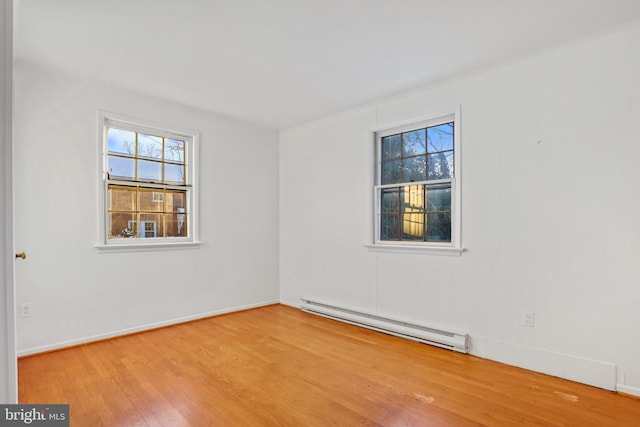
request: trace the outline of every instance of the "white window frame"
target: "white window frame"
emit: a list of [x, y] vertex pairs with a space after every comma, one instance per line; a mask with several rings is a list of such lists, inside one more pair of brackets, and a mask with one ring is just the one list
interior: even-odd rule
[[[150, 231], [153, 233], [153, 237], [155, 238], [157, 234], [157, 223], [154, 221], [141, 221], [141, 232], [145, 233], [145, 239], [150, 237], [146, 237], [146, 234]], [[147, 225], [152, 225], [151, 229], [149, 230], [148, 229]]]
[[[98, 242], [95, 247], [101, 252], [163, 250], [196, 247], [200, 245], [198, 237], [199, 212], [198, 205], [198, 132], [165, 126], [108, 112], [98, 111], [98, 118], [98, 195]], [[185, 141], [186, 186], [184, 188], [187, 192], [187, 212], [189, 212], [188, 237], [179, 237], [108, 239], [108, 187], [110, 182], [107, 170], [107, 131], [109, 127], [166, 137]], [[156, 187], [160, 189], [167, 186], [144, 183], [141, 187], [148, 188]]]
[[164, 203], [164, 193], [162, 192], [154, 192], [156, 191], [152, 192], [152, 202], [155, 203]]
[[[370, 139], [374, 147], [372, 160], [375, 166], [372, 185], [373, 190], [370, 201], [371, 223], [373, 227], [371, 241], [367, 246], [370, 250], [381, 252], [420, 253], [440, 255], [450, 255], [459, 256], [464, 250], [461, 244], [461, 160], [462, 156], [461, 143], [460, 106], [451, 112], [432, 116], [413, 119], [409, 121], [393, 124], [372, 130]], [[445, 123], [454, 122], [454, 175], [452, 179], [424, 181], [411, 183], [413, 185], [445, 183], [451, 183], [451, 228], [451, 242], [411, 241], [392, 241], [380, 239], [380, 204], [379, 195], [383, 187], [396, 187], [402, 183], [397, 184], [381, 185], [381, 139], [386, 136], [418, 129], [444, 124]]]

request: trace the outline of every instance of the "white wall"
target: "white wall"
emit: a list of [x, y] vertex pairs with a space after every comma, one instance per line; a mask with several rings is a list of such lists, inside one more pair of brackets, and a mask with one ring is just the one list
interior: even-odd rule
[[[524, 58], [516, 62], [404, 94], [286, 130], [280, 133], [280, 275], [281, 301], [296, 305], [300, 297], [312, 297], [344, 306], [469, 331], [472, 354], [611, 389], [640, 394], [640, 343], [636, 329], [640, 323], [640, 223], [637, 219], [640, 208], [640, 128], [637, 121], [640, 116], [640, 24]], [[461, 105], [462, 165], [462, 242], [467, 251], [459, 257], [369, 252], [363, 245], [370, 242], [369, 198], [372, 175], [372, 129], [410, 119], [452, 111]], [[525, 328], [520, 325], [522, 310], [535, 311], [535, 328]]]
[[[109, 86], [71, 78], [25, 63], [16, 66], [15, 124], [16, 246], [28, 253], [27, 261], [16, 265], [17, 304], [32, 302], [33, 316], [18, 319], [18, 354], [26, 354], [159, 324], [278, 301], [278, 135], [275, 131]], [[197, 130], [200, 135], [200, 238], [204, 245], [197, 249], [128, 253], [100, 253], [96, 250], [98, 221], [97, 162], [97, 113], [99, 109], [173, 127]]]
[[2, 154], [0, 162], [0, 311], [0, 366], [0, 403], [17, 403], [17, 368], [15, 352], [14, 293], [13, 284], [13, 251], [11, 202], [12, 144], [11, 140], [12, 94], [12, 45], [13, 41], [12, 28], [12, 1], [4, 0], [0, 2], [0, 100], [0, 150]]

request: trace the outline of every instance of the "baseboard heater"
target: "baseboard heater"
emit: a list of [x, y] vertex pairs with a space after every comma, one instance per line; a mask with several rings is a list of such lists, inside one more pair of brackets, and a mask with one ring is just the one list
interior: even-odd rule
[[306, 299], [301, 299], [301, 310], [310, 313], [389, 334], [419, 342], [464, 353], [467, 353], [467, 334], [414, 324], [348, 309]]

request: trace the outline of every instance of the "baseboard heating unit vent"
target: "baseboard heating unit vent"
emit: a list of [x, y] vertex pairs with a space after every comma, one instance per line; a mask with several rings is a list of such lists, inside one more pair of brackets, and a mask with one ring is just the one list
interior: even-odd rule
[[439, 329], [405, 322], [365, 313], [305, 299], [301, 299], [301, 310], [333, 319], [385, 333], [405, 338], [419, 342], [464, 353], [467, 353], [467, 334]]

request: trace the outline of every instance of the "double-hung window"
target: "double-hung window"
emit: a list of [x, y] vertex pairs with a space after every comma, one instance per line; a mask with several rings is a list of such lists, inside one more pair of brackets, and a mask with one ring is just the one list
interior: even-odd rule
[[374, 187], [375, 218], [374, 245], [386, 246], [436, 248], [460, 248], [459, 201], [459, 143], [456, 114], [452, 114], [434, 119], [397, 127], [376, 132], [376, 181]]
[[104, 215], [101, 231], [102, 245], [163, 244], [170, 243], [193, 242], [196, 228], [194, 175], [195, 161], [195, 135], [141, 125], [127, 121], [102, 117], [102, 169], [103, 202], [102, 211]]

